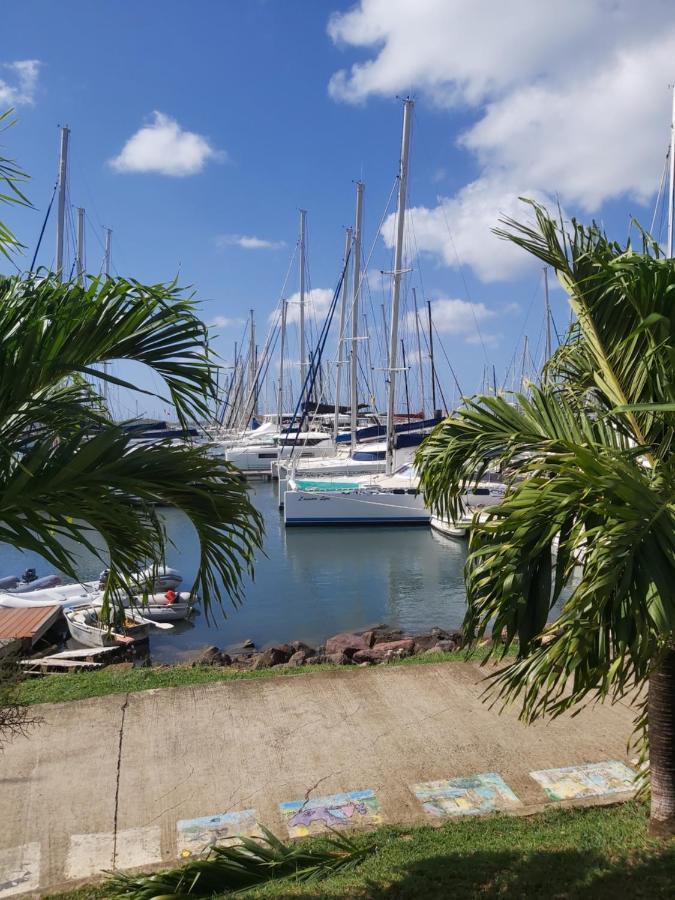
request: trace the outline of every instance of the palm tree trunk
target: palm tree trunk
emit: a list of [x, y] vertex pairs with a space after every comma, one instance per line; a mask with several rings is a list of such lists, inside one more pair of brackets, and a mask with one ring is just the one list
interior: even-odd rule
[[670, 648], [659, 666], [649, 679], [648, 711], [648, 722], [650, 753], [651, 791], [650, 832], [653, 836], [668, 837], [675, 834], [675, 649]]

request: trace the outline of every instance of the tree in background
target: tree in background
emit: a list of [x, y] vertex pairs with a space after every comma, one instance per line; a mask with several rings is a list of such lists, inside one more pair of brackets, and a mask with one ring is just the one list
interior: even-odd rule
[[[466, 571], [468, 606], [464, 630], [473, 645], [492, 629], [491, 657], [502, 661], [511, 645], [517, 645], [517, 657], [493, 674], [491, 688], [503, 702], [520, 701], [524, 720], [558, 715], [582, 703], [608, 697], [613, 701], [643, 691], [638, 724], [647, 727], [650, 752], [652, 833], [675, 834], [675, 261], [663, 258], [657, 245], [643, 234], [641, 251], [611, 242], [596, 224], [586, 227], [573, 220], [568, 231], [534, 203], [535, 222], [530, 226], [508, 219], [499, 233], [555, 269], [577, 318], [566, 339], [548, 363], [543, 383], [526, 395], [474, 397], [437, 427], [416, 455], [423, 489], [429, 503], [443, 516], [458, 516], [463, 491], [496, 465], [510, 474], [506, 499], [473, 525]], [[578, 580], [571, 577], [579, 560], [583, 561]], [[547, 626], [553, 607], [560, 602], [560, 611]]]

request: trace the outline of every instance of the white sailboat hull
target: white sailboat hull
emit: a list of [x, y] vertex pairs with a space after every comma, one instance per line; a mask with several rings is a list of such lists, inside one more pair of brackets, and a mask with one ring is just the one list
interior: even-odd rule
[[316, 525], [429, 525], [430, 511], [425, 507], [422, 495], [414, 490], [380, 491], [357, 489], [352, 491], [290, 490], [285, 493], [284, 518], [286, 526]]

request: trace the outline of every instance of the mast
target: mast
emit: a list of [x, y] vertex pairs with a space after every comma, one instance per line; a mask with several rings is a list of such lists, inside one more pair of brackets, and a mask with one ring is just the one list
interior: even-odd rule
[[548, 273], [547, 267], [544, 267], [545, 308], [546, 312], [546, 335], [545, 358], [546, 362], [550, 359], [552, 352], [551, 318], [549, 296]]
[[392, 295], [391, 324], [390, 330], [388, 411], [387, 416], [387, 441], [386, 474], [391, 475], [393, 470], [395, 442], [395, 425], [394, 421], [396, 374], [398, 342], [398, 324], [400, 293], [403, 261], [403, 247], [410, 139], [411, 117], [414, 101], [408, 97], [404, 102], [402, 144], [400, 164], [396, 237]]
[[345, 234], [344, 264], [346, 267], [343, 278], [339, 330], [337, 361], [335, 402], [334, 417], [334, 432], [336, 439], [339, 431], [339, 411], [341, 395], [341, 391], [342, 371], [345, 359], [344, 358], [346, 307], [349, 288], [348, 284], [349, 278], [349, 270], [347, 265], [352, 239], [352, 228], [347, 228]]
[[[104, 272], [106, 279], [110, 278], [110, 274], [112, 262], [112, 229], [105, 227]], [[109, 387], [108, 381], [104, 378], [102, 387], [103, 389], [103, 396], [107, 406], [108, 401]], [[105, 374], [109, 374], [109, 363], [104, 361], [103, 370]]]
[[526, 363], [528, 348], [528, 338], [527, 333], [524, 338], [522, 361], [521, 362], [521, 372], [520, 387], [521, 391], [525, 391], [525, 377]]
[[104, 262], [104, 273], [106, 278], [110, 278], [112, 258], [111, 256], [112, 246], [112, 229], [108, 228], [105, 228], [105, 239]]
[[300, 209], [300, 270], [299, 284], [300, 296], [299, 300], [300, 306], [299, 336], [300, 352], [300, 373], [302, 390], [304, 390], [306, 375], [305, 321], [305, 242], [306, 220], [306, 210]]
[[284, 369], [284, 358], [286, 330], [287, 301], [282, 299], [281, 316], [280, 356], [280, 363], [278, 387], [278, 404], [277, 408], [278, 424], [279, 431], [282, 431], [283, 411]]
[[77, 235], [76, 258], [76, 276], [81, 285], [84, 286], [84, 237], [85, 231], [84, 227], [85, 219], [85, 212], [84, 208], [76, 207], [77, 219]]
[[401, 345], [402, 361], [404, 379], [406, 406], [406, 410], [408, 425], [410, 422], [410, 405], [408, 385], [408, 372], [406, 363], [405, 348], [404, 341], [402, 337], [400, 341]]
[[436, 383], [434, 357], [433, 340], [433, 327], [431, 305], [431, 301], [427, 301], [428, 323], [429, 345], [429, 353], [431, 377], [432, 405], [432, 417], [435, 417], [436, 411]]
[[413, 286], [412, 290], [414, 305], [416, 332], [416, 338], [418, 357], [420, 388], [420, 392], [421, 408], [424, 416], [425, 404], [424, 383], [421, 346], [420, 327], [416, 290]]
[[61, 130], [59, 163], [58, 188], [57, 224], [56, 237], [56, 275], [59, 280], [63, 280], [63, 256], [65, 225], [65, 211], [68, 152], [70, 129], [65, 125]]
[[673, 85], [673, 101], [671, 123], [671, 131], [669, 157], [669, 197], [668, 220], [668, 257], [673, 258], [674, 244], [675, 188], [675, 85]]
[[250, 314], [249, 354], [249, 367], [250, 391], [252, 402], [251, 414], [252, 418], [257, 416], [258, 408], [256, 358], [255, 330], [254, 311], [252, 308]]
[[355, 221], [353, 277], [353, 291], [351, 317], [350, 372], [350, 415], [351, 443], [354, 448], [357, 441], [358, 387], [358, 327], [359, 299], [362, 277], [361, 267], [362, 211], [364, 184], [358, 180], [356, 184], [356, 208]]

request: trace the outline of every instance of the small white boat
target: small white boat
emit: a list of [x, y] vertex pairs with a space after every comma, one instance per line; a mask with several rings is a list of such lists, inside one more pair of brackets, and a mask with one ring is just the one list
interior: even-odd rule
[[100, 610], [92, 605], [64, 609], [64, 614], [71, 637], [79, 643], [89, 647], [112, 646], [119, 644], [129, 645], [148, 639], [150, 623], [141, 619], [130, 612], [122, 626], [110, 626], [100, 621]]
[[[172, 590], [165, 591], [167, 592], [148, 595], [147, 599], [141, 596], [130, 597], [128, 594], [116, 595], [115, 601], [120, 602], [125, 609], [129, 609], [154, 622], [169, 622], [185, 620], [191, 615], [196, 598], [186, 593], [182, 594]], [[103, 603], [103, 594], [99, 593], [91, 602], [96, 608], [100, 609]]]
[[464, 539], [468, 537], [468, 532], [474, 517], [465, 515], [456, 521], [432, 515], [430, 520], [430, 524], [433, 529], [447, 537], [458, 539]]

